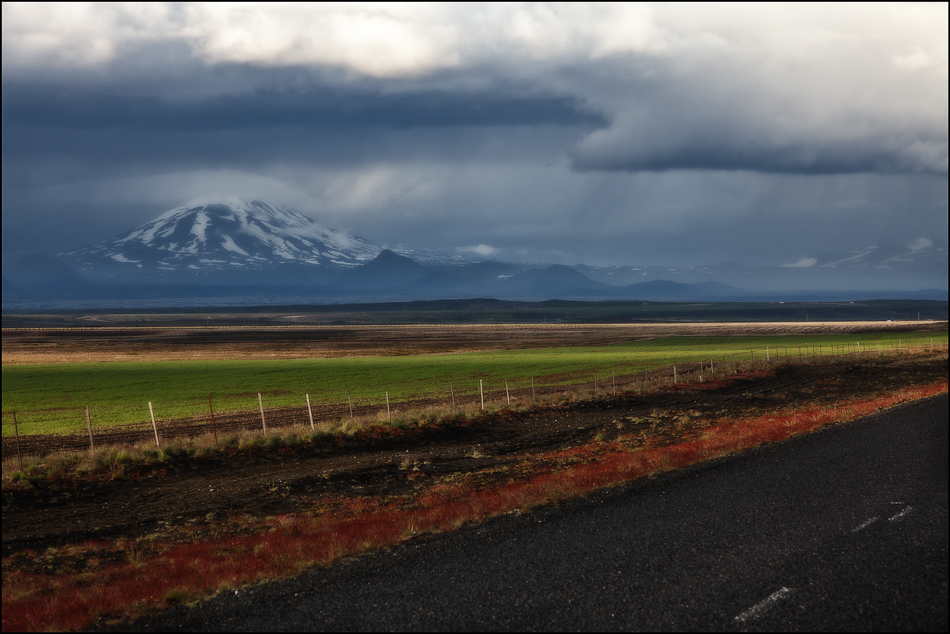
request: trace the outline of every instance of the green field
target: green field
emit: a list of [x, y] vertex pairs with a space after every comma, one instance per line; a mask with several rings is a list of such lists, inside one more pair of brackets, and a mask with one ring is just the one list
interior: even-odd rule
[[624, 375], [675, 364], [711, 359], [717, 364], [724, 360], [748, 362], [754, 354], [757, 361], [765, 361], [767, 347], [772, 358], [796, 357], [818, 347], [828, 356], [835, 348], [855, 352], [858, 341], [866, 353], [903, 345], [947, 345], [947, 333], [882, 333], [854, 335], [692, 338], [667, 338], [604, 346], [413, 356], [289, 360], [233, 361], [133, 362], [2, 366], [3, 435], [14, 434], [12, 414], [16, 412], [21, 433], [78, 433], [85, 430], [85, 406], [89, 404], [95, 424], [129, 424], [149, 421], [148, 402], [152, 402], [158, 419], [180, 418], [206, 414], [209, 394], [215, 403], [215, 411], [256, 409], [258, 393], [263, 393], [265, 407], [304, 405], [307, 393], [313, 402], [346, 402], [348, 391], [355, 403], [382, 402], [387, 391], [393, 400], [439, 394], [447, 397], [450, 381], [457, 395], [472, 400], [482, 379], [486, 390], [503, 390], [506, 379], [514, 389], [529, 387], [533, 377], [537, 386], [589, 382], [596, 372], [606, 385], [611, 374]]

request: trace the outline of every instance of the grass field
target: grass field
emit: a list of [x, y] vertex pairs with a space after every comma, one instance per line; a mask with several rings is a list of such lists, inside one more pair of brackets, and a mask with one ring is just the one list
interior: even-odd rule
[[504, 389], [504, 381], [523, 389], [534, 379], [540, 385], [589, 382], [595, 372], [605, 380], [613, 373], [619, 375], [703, 360], [744, 362], [766, 358], [799, 357], [819, 349], [825, 356], [837, 351], [856, 352], [858, 341], [865, 353], [905, 345], [947, 345], [947, 333], [905, 333], [883, 332], [842, 335], [747, 337], [676, 337], [603, 346], [412, 356], [315, 359], [219, 361], [178, 361], [15, 365], [2, 366], [3, 435], [13, 435], [12, 415], [16, 411], [20, 433], [79, 433], [85, 430], [85, 406], [89, 405], [96, 425], [141, 423], [148, 420], [148, 402], [152, 401], [159, 419], [181, 418], [205, 414], [209, 394], [217, 411], [257, 408], [257, 393], [264, 393], [265, 407], [302, 406], [307, 393], [314, 402], [345, 402], [348, 397], [381, 401], [386, 391], [393, 400], [447, 392], [450, 381], [457, 394], [475, 394], [481, 379], [488, 390]]

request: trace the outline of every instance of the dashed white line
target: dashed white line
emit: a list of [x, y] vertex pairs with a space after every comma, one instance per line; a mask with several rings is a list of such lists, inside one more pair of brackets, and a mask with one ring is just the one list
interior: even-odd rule
[[898, 513], [888, 519], [888, 521], [894, 521], [902, 517], [908, 513], [913, 509], [913, 506], [907, 506]]
[[757, 617], [763, 613], [774, 604], [792, 593], [791, 589], [783, 587], [767, 598], [746, 610], [734, 618], [735, 621], [744, 622]]
[[879, 517], [872, 517], [861, 524], [855, 528], [850, 532], [856, 533], [866, 528], [879, 520]]

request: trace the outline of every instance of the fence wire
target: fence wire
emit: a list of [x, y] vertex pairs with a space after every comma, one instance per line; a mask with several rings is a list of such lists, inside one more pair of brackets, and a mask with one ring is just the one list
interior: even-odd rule
[[[693, 383], [787, 363], [822, 363], [851, 358], [864, 358], [913, 352], [947, 350], [947, 346], [859, 344], [850, 345], [765, 348], [629, 372], [618, 373], [610, 368], [546, 375], [542, 378], [515, 381], [496, 376], [487, 379], [445, 380], [443, 388], [391, 399], [384, 386], [377, 387], [378, 397], [358, 396], [344, 400], [319, 400], [310, 395], [299, 395], [299, 405], [267, 406], [266, 394], [198, 402], [152, 403], [155, 420], [153, 425], [147, 401], [138, 407], [111, 408], [110, 416], [138, 422], [128, 423], [96, 423], [96, 410], [90, 410], [87, 425], [86, 406], [62, 407], [36, 411], [3, 412], [3, 459], [17, 455], [17, 441], [23, 455], [60, 451], [69, 452], [102, 446], [146, 442], [171, 443], [178, 439], [213, 433], [225, 436], [237, 433], [299, 426], [306, 429], [354, 420], [376, 419], [381, 423], [429, 408], [467, 410], [510, 406], [522, 406], [558, 398], [580, 398], [645, 391], [678, 384]], [[47, 434], [22, 432], [38, 424], [68, 430]], [[159, 416], [164, 412], [203, 412], [182, 416]]]

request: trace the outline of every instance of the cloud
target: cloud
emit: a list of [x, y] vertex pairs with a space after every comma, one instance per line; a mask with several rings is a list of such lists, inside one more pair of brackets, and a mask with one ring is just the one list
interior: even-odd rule
[[462, 253], [468, 253], [484, 257], [492, 257], [501, 252], [501, 250], [486, 244], [479, 244], [479, 245], [459, 247], [455, 247], [455, 251]]
[[443, 249], [477, 249], [538, 262], [707, 262], [743, 258], [791, 263], [815, 252], [947, 233], [947, 5], [436, 4], [88, 4], [46, 5], [5, 3], [3, 7], [3, 203], [4, 251], [47, 239], [69, 249], [137, 225], [189, 198], [217, 192], [285, 202], [327, 224], [384, 243]]
[[[119, 97], [98, 115], [120, 125], [127, 113], [182, 125], [252, 126], [241, 117], [261, 115], [259, 126], [271, 120], [401, 120], [410, 125], [452, 125], [463, 119], [503, 119], [502, 110], [544, 117], [544, 109], [593, 113], [605, 123], [572, 150], [573, 166], [579, 170], [735, 169], [791, 173], [948, 173], [947, 5], [512, 5], [342, 4], [26, 5], [3, 4], [3, 67], [6, 81], [68, 76], [70, 67], [90, 74], [97, 84], [144, 75], [172, 79], [183, 46], [190, 50], [195, 73], [242, 95], [174, 104], [154, 91]], [[59, 115], [65, 120], [91, 116], [79, 106], [77, 113]], [[473, 96], [481, 110], [464, 107], [465, 98]]]

